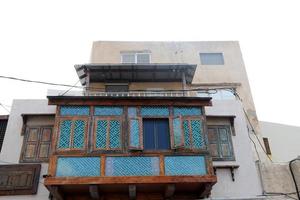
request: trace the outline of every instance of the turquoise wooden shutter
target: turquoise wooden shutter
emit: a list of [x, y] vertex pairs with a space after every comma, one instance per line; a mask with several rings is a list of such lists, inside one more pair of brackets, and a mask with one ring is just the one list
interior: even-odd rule
[[174, 149], [180, 148], [184, 147], [184, 139], [182, 127], [182, 118], [179, 116], [172, 118], [172, 122], [171, 141], [171, 147]]
[[129, 118], [129, 140], [128, 140], [129, 145], [129, 149], [134, 150], [142, 150], [143, 148], [143, 134], [142, 119], [141, 117], [138, 117], [134, 118]]

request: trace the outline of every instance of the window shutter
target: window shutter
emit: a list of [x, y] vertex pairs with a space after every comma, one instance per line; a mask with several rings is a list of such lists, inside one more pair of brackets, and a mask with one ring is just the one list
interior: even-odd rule
[[231, 136], [230, 127], [225, 125], [219, 125], [217, 126], [209, 126], [208, 129], [208, 136], [209, 148], [211, 155], [214, 160], [225, 161], [230, 160], [235, 160], [233, 148], [231, 140]]
[[228, 128], [224, 128], [226, 127], [222, 128], [219, 128], [219, 138], [220, 144], [219, 149], [220, 147], [220, 153], [222, 158], [231, 158], [233, 154], [232, 155], [232, 151], [230, 143], [229, 132]]
[[209, 149], [212, 157], [219, 157], [218, 142], [218, 135], [217, 128], [208, 128], [208, 133]]
[[34, 160], [36, 156], [38, 147], [38, 143], [39, 137], [38, 138], [39, 130], [38, 128], [28, 128], [27, 136], [26, 140], [26, 144], [24, 152], [24, 159], [29, 160]]
[[51, 140], [52, 132], [52, 128], [41, 128], [40, 147], [39, 145], [38, 159], [48, 159], [49, 154], [50, 150]]
[[70, 120], [63, 120], [60, 122], [59, 135], [58, 148], [61, 149], [65, 149], [70, 148], [70, 141], [72, 125], [72, 121]]
[[192, 144], [192, 148], [195, 149], [200, 149], [205, 147], [205, 142], [203, 132], [202, 119], [191, 119], [190, 121], [191, 133], [192, 137], [191, 138]]
[[134, 150], [142, 150], [143, 148], [143, 130], [142, 119], [141, 117], [137, 117], [135, 118], [129, 118], [129, 149]]
[[171, 129], [171, 143], [172, 149], [175, 149], [184, 147], [184, 137], [183, 133], [182, 118], [179, 116], [172, 118], [172, 122], [171, 124], [172, 128]]

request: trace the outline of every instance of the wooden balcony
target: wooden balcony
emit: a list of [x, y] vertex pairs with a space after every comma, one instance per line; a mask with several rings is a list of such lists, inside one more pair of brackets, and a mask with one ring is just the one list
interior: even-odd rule
[[45, 180], [45, 184], [53, 196], [59, 199], [87, 199], [91, 198], [98, 199], [102, 196], [106, 199], [112, 199], [113, 196], [123, 199], [133, 199], [154, 198], [155, 196], [159, 199], [170, 198], [189, 199], [200, 198], [208, 196], [213, 185], [216, 181], [216, 177], [213, 173], [211, 162], [206, 155], [184, 154], [173, 154], [169, 153], [163, 154], [151, 154], [134, 153], [130, 154], [113, 154], [109, 155], [82, 157], [84, 156], [53, 156], [49, 168], [50, 175]]
[[[212, 162], [207, 143], [207, 133], [205, 111], [202, 107], [211, 105], [210, 98], [166, 97], [152, 98], [123, 97], [110, 98], [99, 97], [95, 98], [89, 97], [62, 97], [49, 97], [49, 103], [57, 106], [54, 133], [52, 143], [53, 150], [50, 160], [48, 174], [45, 180], [45, 185], [56, 199], [164, 199], [168, 198], [179, 199], [196, 199], [208, 196], [214, 183], [216, 183], [216, 177], [213, 172]], [[152, 124], [159, 124], [163, 126], [153, 128]], [[158, 141], [163, 141], [164, 145], [158, 147]], [[149, 138], [149, 134], [153, 134], [153, 139]], [[155, 144], [155, 146], [149, 148], [149, 144]]]

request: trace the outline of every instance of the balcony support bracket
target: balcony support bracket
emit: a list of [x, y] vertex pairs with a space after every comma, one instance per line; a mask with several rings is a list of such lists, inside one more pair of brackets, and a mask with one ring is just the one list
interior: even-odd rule
[[136, 185], [129, 185], [129, 199], [131, 200], [135, 200], [136, 198]]
[[47, 188], [50, 192], [50, 194], [55, 198], [53, 199], [60, 200], [64, 200], [64, 197], [58, 186], [48, 186]]
[[100, 198], [99, 189], [98, 191], [98, 186], [96, 185], [89, 185], [89, 189], [90, 195], [92, 199], [95, 199], [99, 200]]
[[164, 194], [166, 199], [169, 199], [170, 198], [174, 195], [175, 191], [175, 184], [168, 184], [165, 189], [165, 194]]

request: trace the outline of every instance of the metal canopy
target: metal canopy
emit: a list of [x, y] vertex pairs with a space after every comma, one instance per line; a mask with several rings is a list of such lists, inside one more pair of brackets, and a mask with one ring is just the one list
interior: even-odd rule
[[82, 85], [86, 85], [89, 73], [89, 82], [152, 82], [181, 82], [184, 74], [187, 83], [191, 83], [196, 69], [197, 65], [187, 64], [150, 64], [90, 64], [74, 65], [79, 78]]

